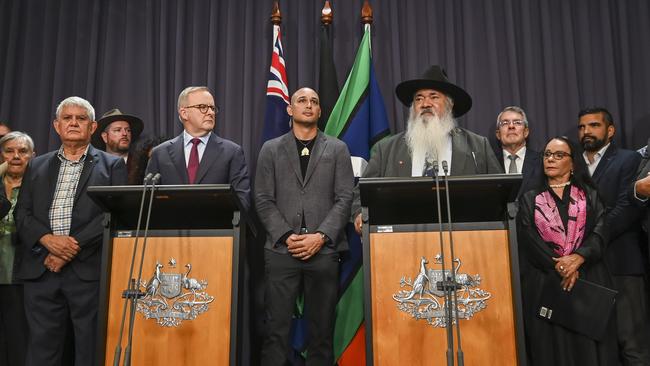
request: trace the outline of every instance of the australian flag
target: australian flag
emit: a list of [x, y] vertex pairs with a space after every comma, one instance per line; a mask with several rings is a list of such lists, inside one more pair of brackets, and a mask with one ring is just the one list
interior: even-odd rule
[[281, 41], [281, 33], [279, 25], [273, 25], [273, 49], [269, 77], [267, 87], [266, 109], [264, 129], [262, 141], [263, 142], [282, 135], [289, 131], [290, 127], [290, 118], [286, 110], [289, 103], [289, 97], [288, 86], [283, 49]]

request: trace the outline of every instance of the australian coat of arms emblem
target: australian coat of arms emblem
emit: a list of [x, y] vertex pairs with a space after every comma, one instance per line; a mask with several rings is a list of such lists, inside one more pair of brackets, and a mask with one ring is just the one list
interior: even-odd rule
[[[435, 269], [427, 268], [428, 260], [422, 256], [420, 263], [420, 270], [414, 280], [409, 277], [403, 276], [400, 281], [400, 287], [405, 289], [399, 291], [392, 296], [397, 303], [398, 309], [407, 313], [417, 320], [424, 319], [431, 325], [435, 327], [446, 327], [447, 323], [445, 315], [447, 307], [458, 306], [458, 319], [469, 319], [487, 306], [487, 301], [491, 296], [490, 292], [478, 288], [482, 278], [477, 274], [471, 276], [464, 273], [457, 273], [462, 263], [458, 258], [454, 259], [456, 281], [458, 285], [456, 294], [457, 304], [445, 302], [444, 292], [437, 287], [440, 281], [448, 280], [451, 276], [450, 270]], [[441, 258], [439, 254], [435, 256], [435, 264], [442, 264]]]
[[[155, 319], [160, 326], [171, 327], [180, 325], [183, 320], [193, 320], [209, 309], [209, 304], [215, 299], [205, 291], [208, 285], [207, 280], [200, 280], [189, 277], [192, 267], [190, 263], [185, 265], [186, 270], [184, 273], [162, 272], [163, 266], [160, 262], [156, 262], [154, 272], [150, 280], [141, 282], [140, 286], [144, 291], [145, 296], [138, 300], [136, 310], [141, 313], [147, 319]], [[169, 262], [169, 268], [176, 268], [176, 261], [172, 258]]]

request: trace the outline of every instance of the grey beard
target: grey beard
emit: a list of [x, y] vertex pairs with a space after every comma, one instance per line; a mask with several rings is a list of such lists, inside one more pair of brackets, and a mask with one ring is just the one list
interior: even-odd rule
[[441, 156], [443, 152], [449, 149], [449, 136], [452, 131], [456, 127], [456, 123], [450, 112], [445, 113], [441, 119], [436, 115], [415, 116], [412, 109], [409, 118], [405, 137], [409, 151], [412, 157], [420, 156], [434, 160], [438, 160], [438, 156]]

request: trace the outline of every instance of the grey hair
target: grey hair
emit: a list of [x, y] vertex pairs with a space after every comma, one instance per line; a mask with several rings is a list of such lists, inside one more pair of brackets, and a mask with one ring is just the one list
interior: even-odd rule
[[[210, 89], [206, 86], [189, 86], [182, 90], [178, 97], [177, 106], [178, 111], [180, 111], [180, 108], [184, 106], [184, 105], [187, 101], [189, 94], [199, 91], [206, 91], [210, 93], [211, 93]], [[179, 115], [179, 119], [182, 123], [182, 119], [180, 117], [180, 113]]]
[[501, 116], [506, 112], [514, 112], [519, 114], [522, 115], [523, 120], [525, 128], [526, 127], [528, 127], [528, 122], [527, 117], [525, 112], [521, 107], [517, 106], [509, 106], [507, 107], [506, 107], [498, 114], [496, 122], [496, 129], [500, 129], [500, 124]]
[[56, 118], [59, 119], [61, 111], [64, 107], [71, 106], [75, 106], [80, 107], [85, 109], [91, 121], [95, 121], [95, 111], [91, 103], [84, 99], [76, 96], [72, 96], [65, 99], [58, 104], [56, 111]]
[[19, 140], [25, 143], [30, 151], [33, 152], [34, 150], [34, 143], [32, 138], [27, 134], [23, 132], [17, 131], [13, 131], [0, 138], [0, 147], [4, 152], [4, 147], [7, 142], [14, 140]]

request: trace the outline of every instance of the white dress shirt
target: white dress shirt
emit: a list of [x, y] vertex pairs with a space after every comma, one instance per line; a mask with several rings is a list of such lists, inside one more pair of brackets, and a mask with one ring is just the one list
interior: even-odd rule
[[588, 168], [591, 177], [597, 168], [598, 165], [602, 157], [605, 153], [610, 144], [609, 143], [599, 150], [594, 156], [594, 162], [592, 163], [591, 164], [587, 156], [587, 152], [583, 152], [583, 157]]
[[[526, 146], [522, 146], [514, 155], [518, 157], [515, 161], [517, 169], [517, 175], [522, 173], [524, 161], [526, 153]], [[513, 154], [503, 149], [503, 159], [504, 163], [505, 173], [508, 174], [510, 162], [509, 156]]]
[[[186, 166], [189, 164], [189, 158], [192, 146], [191, 140], [195, 137], [192, 136], [184, 130], [183, 132], [184, 148], [184, 154]], [[204, 136], [198, 137], [201, 141], [197, 147], [199, 158], [199, 162], [201, 161], [203, 153], [204, 153], [205, 149], [210, 137], [210, 132]]]

